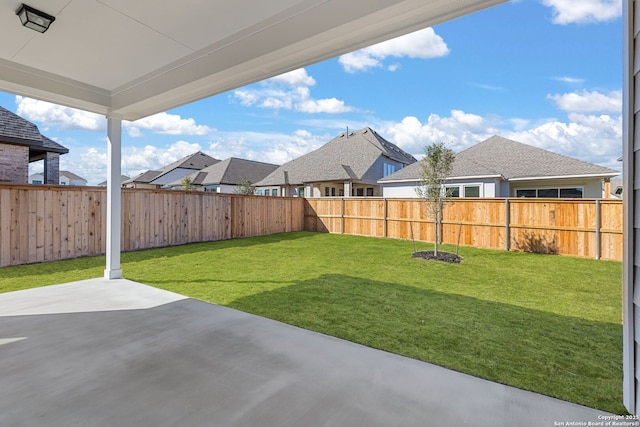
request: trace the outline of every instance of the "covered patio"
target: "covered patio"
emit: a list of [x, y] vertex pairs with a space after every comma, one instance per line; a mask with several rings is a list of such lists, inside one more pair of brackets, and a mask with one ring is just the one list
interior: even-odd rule
[[76, 426], [280, 426], [488, 426], [553, 426], [561, 422], [599, 422], [611, 414], [473, 377], [423, 362], [382, 351], [122, 279], [116, 280], [97, 279], [0, 294], [0, 425], [65, 427]]
[[[2, 319], [0, 424], [67, 426], [74, 425], [405, 425], [548, 425], [569, 421], [600, 421], [594, 410], [477, 379], [418, 362], [122, 280], [120, 261], [121, 200], [120, 176], [122, 120], [135, 120], [504, 2], [500, 0], [356, 0], [281, 0], [248, 4], [240, 2], [189, 0], [158, 5], [150, 0], [33, 0], [30, 5], [56, 18], [44, 35], [22, 26], [16, 14], [19, 2], [0, 2], [0, 33], [5, 41], [0, 47], [0, 90], [106, 115], [108, 140], [107, 260], [103, 279], [0, 295]], [[628, 245], [625, 262], [625, 406], [636, 412], [636, 374], [633, 287], [639, 280], [633, 265], [635, 247]], [[625, 141], [625, 185], [633, 189], [634, 129], [628, 124]], [[633, 69], [635, 53], [628, 48], [626, 106], [633, 105]], [[625, 196], [627, 237], [633, 232], [634, 198], [632, 189]], [[629, 37], [635, 34], [633, 0], [624, 1]]]

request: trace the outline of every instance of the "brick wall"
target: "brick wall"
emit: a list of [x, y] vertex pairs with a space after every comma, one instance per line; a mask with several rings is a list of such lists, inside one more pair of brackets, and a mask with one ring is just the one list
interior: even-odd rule
[[27, 184], [28, 179], [29, 148], [25, 146], [6, 144], [0, 142], [0, 183], [6, 183]]

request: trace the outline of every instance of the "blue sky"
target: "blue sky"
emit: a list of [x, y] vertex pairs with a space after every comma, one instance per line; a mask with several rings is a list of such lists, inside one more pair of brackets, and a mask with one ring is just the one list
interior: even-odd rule
[[[458, 152], [495, 134], [556, 152], [619, 170], [622, 166], [616, 160], [622, 153], [622, 39], [621, 0], [518, 0], [499, 5], [452, 21], [264, 81], [130, 123], [126, 122], [123, 134], [123, 173], [133, 176], [146, 170], [157, 168], [199, 150], [222, 160], [231, 156], [281, 164], [321, 146], [342, 131], [369, 126], [417, 158], [429, 143], [442, 141]], [[98, 115], [0, 92], [0, 104], [38, 125], [42, 133], [69, 148], [71, 153], [61, 156], [61, 168], [79, 174], [95, 185], [106, 178], [106, 120]], [[42, 165], [34, 164], [31, 171], [37, 171]]]

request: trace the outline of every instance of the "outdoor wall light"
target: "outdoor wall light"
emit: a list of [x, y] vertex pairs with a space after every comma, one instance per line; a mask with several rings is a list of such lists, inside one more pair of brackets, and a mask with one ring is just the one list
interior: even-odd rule
[[50, 25], [56, 18], [27, 5], [22, 4], [16, 12], [22, 23], [22, 25], [26, 27], [42, 33], [46, 32]]

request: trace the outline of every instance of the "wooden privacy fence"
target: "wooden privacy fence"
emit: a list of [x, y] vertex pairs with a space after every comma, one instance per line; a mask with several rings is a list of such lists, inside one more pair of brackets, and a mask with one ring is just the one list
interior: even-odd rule
[[[459, 240], [461, 245], [487, 248], [558, 254], [601, 259], [622, 260], [623, 242], [622, 219], [622, 201], [606, 199], [492, 199], [458, 199], [447, 204], [444, 213], [441, 236], [443, 243], [456, 244]], [[434, 241], [434, 221], [427, 217], [421, 199], [343, 198], [306, 199], [305, 212], [305, 230], [404, 239], [415, 239], [421, 241]]]
[[[122, 189], [122, 219], [121, 242], [124, 251], [184, 244], [189, 243], [247, 237], [302, 230], [304, 226], [304, 199], [298, 198], [266, 197], [162, 190]], [[0, 267], [102, 254], [106, 251], [106, 188], [17, 185], [0, 185]]]

